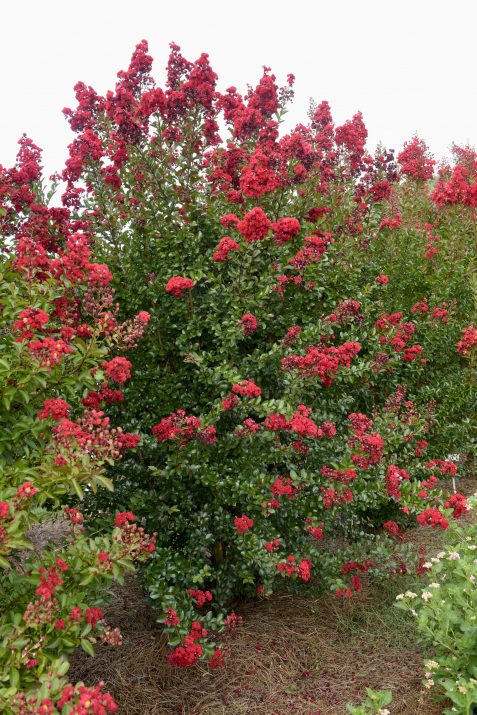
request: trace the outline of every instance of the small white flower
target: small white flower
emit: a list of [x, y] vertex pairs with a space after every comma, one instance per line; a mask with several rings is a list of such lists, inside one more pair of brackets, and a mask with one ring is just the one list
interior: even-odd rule
[[469, 580], [473, 583], [474, 583], [476, 579], [474, 575], [471, 575], [469, 578]]
[[396, 596], [396, 600], [403, 600], [404, 598], [404, 594], [401, 593]]
[[435, 582], [429, 584], [429, 588], [437, 589], [440, 588], [440, 584]]
[[386, 708], [382, 708], [378, 711], [378, 715], [390, 715], [390, 711]]
[[427, 602], [431, 597], [432, 599], [432, 593], [428, 591], [423, 591], [421, 595], [421, 598], [425, 601]]
[[460, 558], [460, 554], [457, 552], [451, 552], [448, 557], [449, 560], [459, 560]]
[[426, 562], [423, 564], [423, 568], [429, 569], [432, 568], [432, 563], [428, 562]]
[[417, 612], [413, 609], [412, 608], [411, 613], [412, 615], [416, 617], [417, 617]]
[[429, 669], [427, 670], [437, 669], [439, 666], [438, 662], [437, 662], [433, 660], [429, 660], [424, 663], [425, 668]]
[[440, 559], [435, 557], [432, 557], [431, 560], [432, 563], [435, 564], [440, 562]]
[[470, 550], [475, 550], [477, 549], [477, 545], [473, 544], [469, 544], [467, 548]]
[[429, 689], [434, 686], [434, 681], [433, 679], [429, 679], [424, 685], [425, 688]]
[[409, 598], [416, 598], [417, 596], [417, 594], [411, 591], [406, 591], [404, 595]]
[[459, 684], [458, 689], [461, 693], [466, 694], [467, 692], [467, 688], [464, 686], [460, 685]]
[[441, 559], [445, 557], [446, 553], [445, 551], [441, 551], [436, 554], [436, 555], [438, 559]]

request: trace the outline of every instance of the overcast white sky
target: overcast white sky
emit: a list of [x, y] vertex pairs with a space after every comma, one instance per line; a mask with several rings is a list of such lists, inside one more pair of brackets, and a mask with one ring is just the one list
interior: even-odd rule
[[179, 43], [187, 59], [195, 60], [203, 51], [208, 52], [223, 89], [234, 83], [241, 91], [260, 77], [262, 65], [269, 65], [282, 82], [290, 71], [296, 75], [296, 97], [287, 125], [305, 121], [309, 97], [330, 102], [335, 121], [342, 122], [360, 109], [364, 114], [371, 148], [380, 140], [388, 147], [398, 149], [415, 131], [424, 138], [438, 158], [447, 154], [452, 142], [477, 144], [477, 41], [477, 0], [276, 0], [268, 2], [257, 0], [126, 0], [25, 0], [15, 3], [11, 0], [0, 4], [0, 55], [2, 104], [0, 118], [0, 164], [12, 166], [19, 136], [25, 131], [44, 151], [44, 162], [48, 173], [62, 168], [71, 134], [60, 110], [75, 103], [72, 88], [79, 79], [101, 92], [114, 87], [117, 70], [126, 68], [136, 42], [148, 39], [156, 77], [162, 79], [171, 40]]

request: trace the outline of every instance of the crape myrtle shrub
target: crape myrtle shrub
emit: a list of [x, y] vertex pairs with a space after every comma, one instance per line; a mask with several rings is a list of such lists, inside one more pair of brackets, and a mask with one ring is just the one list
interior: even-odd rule
[[[24, 136], [14, 169], [0, 168], [0, 224], [1, 228], [0, 305], [1, 324], [0, 363], [0, 712], [33, 714], [115, 712], [118, 707], [100, 685], [92, 687], [67, 682], [68, 654], [80, 645], [89, 655], [98, 639], [115, 646], [121, 642], [120, 632], [107, 626], [101, 609], [111, 583], [149, 557], [155, 543], [127, 512], [108, 519], [108, 527], [100, 534], [87, 534], [82, 511], [67, 504], [75, 493], [77, 502], [83, 491], [112, 486], [103, 469], [139, 442], [139, 436], [112, 426], [103, 410], [81, 403], [86, 390], [98, 390], [107, 403], [121, 398], [120, 386], [129, 378], [131, 364], [121, 353], [139, 339], [149, 319], [145, 310], [132, 320], [119, 323], [111, 306], [110, 271], [105, 265], [93, 262], [84, 223], [71, 216], [67, 208], [48, 208], [41, 181], [40, 153], [37, 147]], [[63, 517], [65, 537], [61, 543], [38, 552], [30, 540], [46, 518], [66, 507]]]
[[[469, 378], [474, 343], [472, 270], [476, 199], [476, 155], [469, 149], [456, 149], [453, 166], [444, 166], [432, 185], [435, 163], [422, 139], [412, 138], [398, 156], [379, 148], [373, 158], [365, 150], [367, 132], [360, 114], [336, 127], [327, 102], [311, 106], [307, 123], [284, 135], [278, 128], [293, 94], [293, 75], [279, 88], [269, 68], [243, 97], [234, 86], [220, 92], [206, 54], [192, 64], [172, 45], [164, 90], [154, 83], [146, 42], [138, 44], [128, 70], [119, 73], [116, 88], [103, 97], [82, 83], [76, 84], [77, 108], [64, 110], [75, 136], [62, 178], [67, 185], [63, 200], [94, 237], [94, 256], [109, 265], [125, 319], [144, 309], [152, 315], [148, 331], [134, 354], [134, 373], [116, 410], [126, 428], [142, 434], [141, 446], [111, 471], [115, 493], [88, 500], [99, 523], [113, 508], [130, 509], [158, 534], [156, 552], [142, 573], [172, 638], [171, 664], [191, 665], [203, 654], [220, 666], [221, 651], [212, 652], [205, 629], [222, 629], [225, 606], [237, 595], [269, 594], [278, 582], [290, 586], [314, 577], [346, 598], [361, 587], [360, 573], [407, 570], [411, 562], [392, 557], [403, 526], [415, 514], [421, 522], [445, 529], [450, 513], [460, 514], [460, 498], [445, 502], [438, 482], [456, 474], [455, 465], [445, 460], [449, 452], [469, 453], [472, 406]], [[86, 399], [95, 408], [102, 406], [102, 396], [93, 391]]]

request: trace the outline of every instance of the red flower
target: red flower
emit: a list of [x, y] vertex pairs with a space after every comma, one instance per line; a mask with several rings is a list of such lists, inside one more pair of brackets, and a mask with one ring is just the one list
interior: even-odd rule
[[266, 542], [264, 546], [267, 551], [267, 552], [271, 553], [277, 550], [280, 546], [280, 542], [279, 540], [275, 538], [270, 542]]
[[252, 519], [243, 514], [242, 517], [236, 517], [234, 520], [234, 524], [238, 533], [243, 533], [251, 529], [254, 523]]
[[239, 250], [239, 244], [231, 238], [226, 236], [220, 240], [216, 250], [213, 255], [214, 261], [218, 262], [222, 262], [226, 260], [229, 253], [235, 251]]
[[49, 316], [45, 311], [35, 308], [27, 308], [21, 312], [17, 320], [13, 324], [14, 331], [15, 330], [23, 332], [26, 328], [33, 330], [41, 330], [45, 324], [49, 321]]
[[233, 385], [232, 390], [234, 393], [242, 396], [246, 396], [250, 398], [256, 397], [260, 396], [261, 392], [261, 388], [255, 384], [255, 382], [251, 379], [249, 380], [244, 380], [240, 383]]
[[255, 207], [248, 213], [239, 222], [237, 226], [239, 232], [244, 236], [244, 240], [248, 243], [263, 240], [270, 230], [271, 223], [263, 211], [260, 207]]
[[441, 513], [438, 508], [429, 508], [418, 515], [417, 518], [418, 522], [422, 525], [428, 525], [434, 527], [438, 527], [444, 530], [448, 528], [449, 524], [446, 518]]
[[307, 530], [315, 539], [320, 540], [323, 538], [323, 529], [320, 527], [309, 526], [308, 525]]
[[244, 335], [249, 335], [255, 331], [260, 326], [256, 318], [253, 314], [243, 314], [237, 326], [237, 327], [241, 327]]
[[468, 507], [467, 502], [465, 496], [457, 493], [451, 496], [448, 501], [445, 502], [444, 507], [447, 509], [453, 508], [453, 512], [452, 516], [455, 518], [458, 518], [468, 511]]
[[389, 535], [389, 536], [393, 536], [399, 539], [402, 539], [403, 535], [403, 533], [401, 532], [397, 523], [393, 521], [388, 521], [383, 524], [383, 527]]
[[180, 620], [175, 610], [169, 607], [166, 611], [166, 616], [164, 621], [165, 625], [172, 626], [174, 627], [180, 624]]
[[150, 318], [150, 313], [146, 311], [140, 311], [137, 316], [138, 321], [144, 325], [145, 325], [149, 322]]
[[135, 515], [128, 511], [125, 512], [117, 513], [114, 520], [115, 526], [120, 527], [130, 522], [134, 522], [136, 519]]
[[398, 161], [401, 166], [400, 174], [424, 181], [432, 178], [434, 171], [435, 161], [431, 156], [425, 142], [416, 136], [409, 142], [405, 142], [404, 147], [398, 156]]
[[85, 610], [85, 614], [84, 614], [86, 622], [91, 624], [93, 628], [104, 616], [103, 612], [98, 608], [90, 608]]
[[22, 500], [30, 498], [36, 494], [38, 490], [29, 482], [27, 482], [17, 488], [17, 497]]
[[166, 285], [165, 290], [170, 293], [176, 297], [181, 297], [184, 291], [193, 288], [195, 284], [194, 281], [188, 278], [184, 278], [180, 276], [177, 276], [170, 279]]
[[464, 355], [468, 355], [472, 347], [477, 346], [477, 328], [474, 327], [474, 325], [470, 325], [462, 330], [462, 339], [458, 341], [457, 346], [457, 350], [459, 354]]
[[59, 398], [51, 398], [43, 401], [43, 408], [38, 413], [38, 419], [48, 419], [50, 418], [56, 421], [68, 416], [71, 407], [63, 400]]
[[197, 605], [200, 609], [207, 601], [212, 601], [213, 599], [212, 594], [208, 591], [203, 591], [199, 589], [197, 590], [192, 589], [188, 589], [188, 593], [191, 597], [196, 599]]
[[383, 285], [385, 285], [387, 284], [389, 280], [388, 276], [381, 274], [376, 279], [377, 282]]
[[120, 384], [125, 382], [131, 377], [131, 362], [123, 357], [116, 357], [111, 360], [102, 364], [106, 375], [109, 379]]
[[230, 393], [227, 397], [222, 400], [222, 408], [225, 412], [232, 409], [238, 404], [238, 400], [237, 396], [232, 393]]
[[283, 217], [271, 225], [271, 227], [274, 233], [274, 240], [276, 245], [281, 245], [286, 243], [298, 234], [300, 230], [300, 223], [296, 218], [288, 217]]

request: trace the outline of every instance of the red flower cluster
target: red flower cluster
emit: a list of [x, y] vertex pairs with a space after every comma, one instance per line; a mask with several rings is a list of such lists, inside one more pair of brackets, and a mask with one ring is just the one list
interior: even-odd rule
[[302, 329], [298, 324], [289, 328], [283, 339], [284, 344], [288, 347], [298, 340]]
[[225, 664], [223, 651], [220, 649], [215, 649], [213, 654], [208, 661], [211, 668], [216, 669], [223, 667]]
[[398, 212], [394, 218], [385, 217], [380, 224], [381, 229], [385, 228], [394, 229], [402, 227], [402, 215]]
[[299, 272], [303, 273], [308, 266], [319, 261], [321, 257], [325, 252], [329, 243], [333, 243], [333, 239], [329, 233], [317, 233], [316, 235], [304, 237], [304, 243], [305, 247], [301, 249], [289, 260], [289, 264]]
[[386, 482], [387, 492], [389, 496], [394, 496], [398, 500], [402, 497], [401, 493], [399, 490], [400, 485], [403, 480], [409, 481], [410, 477], [408, 473], [404, 470], [394, 465], [390, 465], [387, 470], [386, 477]]
[[261, 425], [251, 418], [246, 418], [243, 423], [236, 428], [235, 432], [235, 436], [240, 438], [244, 438], [252, 436], [261, 430]]
[[334, 323], [346, 324], [352, 318], [358, 319], [356, 320], [360, 322], [364, 319], [360, 312], [361, 304], [355, 300], [343, 300], [345, 301], [340, 301], [335, 310], [328, 316], [324, 320]]
[[242, 517], [235, 517], [234, 524], [238, 533], [243, 533], [251, 529], [254, 523], [252, 519], [243, 514]]
[[251, 211], [244, 215], [243, 219], [237, 223], [237, 229], [244, 237], [245, 242], [249, 243], [263, 240], [269, 232], [271, 225], [271, 223], [263, 211], [260, 207], [254, 207]]
[[118, 712], [118, 706], [109, 694], [101, 691], [105, 684], [101, 682], [93, 688], [82, 685], [74, 686], [70, 684], [65, 687], [58, 698], [54, 700], [44, 697], [38, 706], [37, 697], [29, 698], [23, 693], [18, 693], [15, 697], [15, 703], [18, 708], [17, 712], [26, 713], [34, 715], [54, 715], [64, 712], [64, 708], [75, 715], [107, 715], [107, 713], [114, 713]]
[[208, 632], [202, 627], [199, 622], [193, 622], [191, 628], [189, 635], [185, 637], [183, 645], [176, 647], [174, 651], [166, 657], [172, 666], [184, 667], [196, 665], [197, 660], [203, 655], [203, 650], [201, 646], [197, 641], [206, 637]]
[[431, 468], [437, 467], [440, 473], [445, 476], [455, 476], [457, 473], [457, 467], [455, 463], [445, 460], [435, 459], [429, 462], [426, 462], [425, 467], [433, 469]]
[[268, 158], [259, 147], [252, 155], [247, 166], [244, 166], [241, 173], [240, 186], [244, 195], [248, 198], [257, 198], [267, 193], [271, 193], [279, 186], [279, 182], [275, 173], [270, 167], [270, 163]]
[[448, 528], [449, 524], [448, 520], [444, 517], [438, 508], [429, 508], [418, 515], [417, 518], [418, 522], [422, 525], [428, 525], [434, 527], [438, 527], [444, 530]]
[[135, 522], [136, 518], [134, 514], [128, 511], [124, 512], [116, 513], [114, 521], [116, 527], [121, 527], [131, 522]]
[[280, 548], [281, 545], [279, 539], [275, 538], [270, 542], [266, 542], [264, 546], [266, 550], [268, 553], [272, 553]]
[[322, 526], [323, 526], [323, 521], [322, 523], [321, 521], [320, 526], [313, 526], [311, 525], [306, 527], [307, 532], [310, 533], [311, 536], [317, 540], [321, 540], [323, 538], [323, 534], [324, 534]]
[[464, 514], [468, 511], [468, 507], [466, 499], [463, 495], [458, 493], [454, 494], [445, 502], [444, 507], [447, 509], [454, 509], [452, 514], [453, 518], [458, 518]]
[[331, 509], [334, 505], [343, 504], [353, 501], [353, 495], [350, 489], [346, 486], [340, 491], [336, 491], [330, 488], [326, 488], [322, 486], [321, 490], [323, 494], [323, 504], [326, 509]]
[[348, 446], [353, 449], [358, 449], [360, 453], [352, 454], [352, 462], [358, 467], [362, 469], [367, 469], [380, 461], [384, 446], [384, 442], [381, 436], [375, 432], [367, 434], [373, 423], [366, 415], [353, 413], [348, 416], [351, 426], [353, 434], [348, 441]]
[[193, 280], [179, 276], [175, 276], [169, 280], [164, 289], [171, 294], [176, 297], [181, 297], [185, 291], [193, 288], [195, 284]]
[[475, 151], [469, 148], [454, 147], [453, 152], [457, 159], [456, 165], [452, 168], [448, 166], [443, 166], [439, 172], [439, 177], [431, 196], [431, 200], [433, 200], [439, 209], [451, 205], [462, 205], [472, 207], [477, 206], [477, 155]]
[[296, 218], [290, 217], [282, 217], [276, 222], [271, 224], [271, 228], [274, 234], [274, 241], [276, 245], [283, 245], [289, 241], [299, 233], [300, 229], [300, 223]]
[[246, 396], [250, 398], [257, 397], [261, 395], [261, 388], [255, 384], [254, 380], [250, 379], [248, 380], [244, 380], [240, 383], [234, 384], [232, 388], [233, 393], [242, 396]]
[[416, 136], [409, 142], [405, 142], [403, 150], [398, 155], [398, 161], [401, 165], [400, 171], [401, 175], [424, 181], [432, 179], [434, 171], [435, 161], [429, 153], [428, 147], [423, 140]]
[[401, 541], [404, 535], [402, 531], [401, 532], [397, 523], [393, 521], [389, 520], [383, 524], [383, 529], [389, 534], [387, 535], [395, 537]]
[[180, 624], [180, 619], [177, 614], [175, 610], [169, 607], [166, 611], [166, 615], [164, 621], [165, 626], [170, 626], [174, 627]]
[[342, 470], [329, 468], [330, 467], [323, 466], [321, 470], [321, 474], [331, 481], [340, 481], [342, 484], [347, 485], [351, 483], [357, 476], [356, 470], [352, 469], [346, 469]]
[[56, 421], [68, 416], [71, 407], [63, 400], [59, 398], [51, 398], [45, 400], [43, 403], [43, 407], [38, 413], [38, 419], [52, 419]]
[[213, 255], [214, 261], [218, 262], [222, 262], [226, 260], [229, 253], [235, 251], [239, 250], [239, 244], [231, 238], [226, 236], [220, 240], [216, 250]]
[[457, 346], [457, 350], [459, 354], [464, 355], [468, 355], [470, 351], [477, 343], [477, 328], [472, 324], [462, 330], [462, 338], [458, 341]]
[[114, 382], [121, 384], [127, 381], [131, 375], [131, 363], [127, 358], [121, 357], [115, 357], [109, 361], [103, 362], [102, 366], [107, 377]]
[[[298, 434], [302, 437], [307, 437], [314, 438], [319, 436], [319, 429], [315, 422], [308, 417], [312, 412], [312, 408], [308, 408], [304, 405], [299, 405], [296, 411], [289, 422], [285, 427], [279, 427], [279, 429], [288, 429]], [[269, 415], [268, 420], [273, 416]]]
[[225, 412], [232, 409], [238, 404], [238, 400], [237, 396], [232, 393], [230, 393], [227, 397], [222, 400], [222, 408]]
[[37, 339], [27, 344], [27, 346], [33, 357], [40, 361], [40, 366], [49, 370], [60, 362], [61, 356], [72, 353], [72, 348], [62, 339], [46, 338], [42, 339]]
[[86, 409], [82, 418], [72, 421], [63, 417], [53, 429], [54, 441], [58, 451], [56, 462], [59, 466], [75, 461], [83, 453], [95, 454], [97, 458], [105, 459], [107, 458], [116, 459], [120, 458], [121, 454], [125, 449], [137, 446], [140, 436], [128, 433], [124, 433], [121, 427], [111, 428], [109, 419], [102, 411], [91, 409]]
[[320, 344], [316, 346], [311, 346], [306, 348], [306, 354], [302, 356], [293, 355], [282, 358], [281, 362], [283, 370], [291, 371], [296, 370], [299, 376], [308, 377], [318, 376], [324, 386], [330, 386], [339, 370], [340, 367], [350, 367], [352, 358], [356, 356], [361, 349], [360, 344], [353, 342], [347, 342], [338, 347], [331, 346], [327, 347]]
[[293, 486], [292, 480], [289, 477], [284, 480], [282, 477], [277, 477], [274, 482], [270, 486], [272, 493], [275, 497], [280, 496], [285, 496], [289, 499], [293, 498], [296, 494], [298, 492], [298, 488]]
[[162, 419], [160, 423], [152, 427], [152, 434], [156, 436], [159, 443], [168, 440], [180, 440], [181, 445], [185, 445], [190, 441], [197, 438], [206, 444], [212, 444], [217, 440], [215, 427], [212, 425], [202, 426], [202, 419], [192, 416], [187, 416], [184, 410], [177, 410], [177, 411]]
[[207, 590], [207, 591], [200, 590], [188, 589], [188, 595], [196, 599], [196, 605], [200, 608], [207, 602], [209, 602], [213, 600], [211, 592]]
[[18, 319], [13, 324], [13, 329], [20, 332], [20, 334], [16, 341], [24, 341], [32, 338], [34, 334], [33, 330], [42, 330], [44, 325], [49, 322], [49, 316], [45, 311], [34, 308], [29, 308], [24, 310], [20, 313]]
[[244, 335], [249, 335], [253, 333], [259, 326], [257, 319], [253, 314], [243, 314], [237, 326], [241, 328]]
[[309, 581], [311, 577], [311, 573], [312, 563], [310, 559], [303, 559], [297, 563], [296, 557], [290, 554], [285, 561], [277, 563], [276, 567], [279, 572], [289, 577], [297, 577], [304, 581]]

